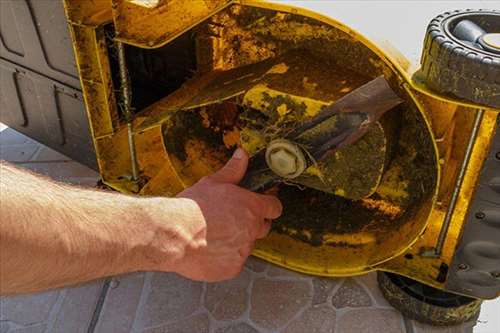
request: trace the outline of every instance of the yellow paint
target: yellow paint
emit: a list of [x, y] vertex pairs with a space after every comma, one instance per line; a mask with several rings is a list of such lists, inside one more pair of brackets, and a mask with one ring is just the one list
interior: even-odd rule
[[408, 184], [406, 181], [400, 181], [400, 175], [404, 172], [401, 168], [397, 167], [391, 169], [386, 172], [380, 185], [377, 189], [376, 192], [385, 198], [389, 198], [398, 201], [400, 201], [408, 198], [408, 194], [407, 190]]
[[335, 245], [346, 243], [348, 246], [357, 247], [363, 246], [375, 242], [376, 240], [373, 234], [365, 232], [355, 236], [350, 239], [344, 235], [332, 234], [328, 234], [323, 237], [323, 243], [330, 246]]
[[407, 186], [407, 182], [400, 182], [398, 183], [393, 183], [391, 184], [396, 186], [392, 187], [385, 184], [381, 184], [378, 188], [376, 192], [385, 198], [398, 199], [404, 199], [408, 198], [408, 194], [406, 190]]
[[291, 110], [287, 108], [286, 104], [281, 104], [281, 105], [277, 107], [277, 111], [279, 115], [280, 116], [282, 117], [289, 113]]
[[289, 67], [284, 63], [280, 63], [280, 64], [275, 65], [265, 73], [268, 74], [284, 74], [288, 71]]
[[207, 18], [231, 4], [234, 1], [228, 0], [215, 0], [193, 1], [177, 0], [159, 1], [157, 5], [151, 6], [144, 6], [145, 3], [131, 2], [128, 0], [111, 0], [115, 25], [118, 39], [129, 44], [144, 48], [155, 48], [160, 47]]
[[265, 95], [263, 94], [267, 93], [268, 89], [266, 85], [261, 85], [259, 84], [251, 89], [245, 93], [243, 101], [243, 103], [253, 108], [261, 110], [265, 110], [269, 108], [269, 102], [264, 100]]
[[336, 195], [341, 196], [345, 196], [346, 192], [345, 194], [345, 190], [341, 189], [336, 189], [335, 192]]
[[[313, 117], [325, 106], [329, 104], [327, 102], [315, 100], [310, 98], [288, 94], [285, 95], [283, 92], [274, 90], [263, 84], [258, 84], [246, 92], [243, 99], [243, 104], [250, 106], [256, 109], [266, 111], [270, 109], [270, 105], [266, 97], [270, 97], [274, 99], [278, 96], [285, 96], [291, 100], [295, 104], [300, 105], [304, 104], [306, 111], [306, 117]], [[281, 111], [277, 110], [282, 116], [289, 112], [284, 112], [287, 105], [280, 105]]]
[[316, 165], [311, 165], [311, 166], [307, 168], [304, 172], [311, 175], [315, 176], [320, 177], [320, 178], [324, 176], [320, 170]]
[[232, 148], [236, 146], [239, 143], [240, 139], [240, 132], [237, 128], [233, 128], [233, 129], [224, 133], [223, 139], [224, 145], [228, 148]]
[[243, 149], [244, 149], [252, 156], [264, 147], [265, 147], [265, 139], [261, 133], [257, 131], [251, 130], [245, 127], [242, 131], [240, 136], [241, 142], [240, 142]]

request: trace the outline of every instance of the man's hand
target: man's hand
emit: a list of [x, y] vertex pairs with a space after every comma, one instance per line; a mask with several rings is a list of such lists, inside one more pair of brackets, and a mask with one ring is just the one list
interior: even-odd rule
[[180, 193], [178, 198], [149, 197], [133, 197], [114, 192], [106, 192], [80, 188], [58, 183], [4, 163], [0, 163], [1, 172], [0, 183], [0, 293], [16, 293], [37, 291], [79, 283], [107, 276], [139, 271], [172, 271], [196, 280], [215, 281], [228, 279], [238, 275], [245, 260], [251, 252], [256, 239], [267, 235], [271, 220], [281, 215], [281, 204], [277, 198], [253, 193], [237, 186], [247, 169], [248, 155], [242, 150], [237, 150], [234, 157], [218, 172], [203, 179], [193, 186]]
[[193, 186], [185, 190], [178, 195], [179, 198], [188, 198], [196, 202], [205, 220], [205, 224], [197, 230], [192, 239], [191, 244], [186, 250], [184, 257], [175, 266], [176, 272], [191, 279], [209, 281], [218, 281], [233, 278], [239, 274], [247, 257], [251, 254], [256, 239], [265, 237], [271, 228], [271, 219], [276, 219], [281, 215], [282, 207], [280, 202], [276, 197], [254, 193], [237, 186], [245, 174], [248, 163], [248, 155], [242, 149], [238, 149], [230, 160], [221, 170], [210, 176], [203, 178]]

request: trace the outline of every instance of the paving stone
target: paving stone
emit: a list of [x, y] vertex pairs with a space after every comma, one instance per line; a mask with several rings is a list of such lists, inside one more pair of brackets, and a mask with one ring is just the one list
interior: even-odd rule
[[3, 160], [15, 163], [26, 162], [30, 160], [35, 154], [40, 147], [39, 145], [35, 144], [25, 144], [18, 146], [6, 146], [0, 145], [0, 160]]
[[269, 269], [267, 271], [267, 275], [270, 277], [281, 277], [302, 278], [307, 278], [308, 276], [279, 266], [270, 264], [272, 265], [269, 265]]
[[325, 278], [317, 277], [312, 279], [314, 294], [313, 292], [312, 304], [315, 305], [325, 303], [330, 295], [332, 291], [339, 282], [339, 279], [329, 278]]
[[308, 309], [302, 314], [297, 318], [291, 322], [288, 326], [283, 332], [286, 333], [302, 333], [306, 332], [311, 333], [333, 333], [335, 328], [335, 324], [336, 314], [335, 310], [330, 307], [326, 305], [318, 305], [312, 307]]
[[160, 327], [149, 328], [143, 331], [145, 333], [208, 333], [210, 329], [210, 321], [208, 316], [205, 312], [204, 314], [199, 314], [172, 324], [159, 326]]
[[[462, 325], [463, 327], [463, 333], [473, 333], [475, 327], [478, 326], [479, 322], [474, 321], [471, 321], [467, 322]], [[478, 327], [477, 331], [481, 332], [482, 331], [481, 328]], [[479, 319], [480, 321], [480, 318]]]
[[139, 322], [141, 327], [149, 327], [156, 326], [184, 318], [190, 315], [199, 307], [202, 291], [202, 283], [189, 280], [173, 273], [153, 273], [151, 281], [151, 289], [148, 294], [146, 302], [140, 310]]
[[52, 308], [56, 302], [59, 295], [59, 291], [50, 291], [48, 292], [33, 294], [26, 294], [14, 296], [4, 296], [0, 298], [0, 320], [7, 320], [22, 325], [30, 325], [46, 321]]
[[145, 273], [136, 273], [112, 278], [108, 291], [99, 319], [95, 332], [100, 333], [114, 332], [115, 333], [125, 333], [130, 332], [134, 321], [142, 292], [144, 281]]
[[259, 333], [259, 331], [250, 325], [246, 323], [238, 323], [236, 324], [235, 324], [220, 328], [215, 331], [215, 333]]
[[332, 304], [338, 309], [346, 307], [363, 307], [370, 306], [372, 303], [371, 298], [363, 288], [351, 278], [346, 279], [338, 289], [332, 298]]
[[390, 309], [375, 309], [354, 309], [347, 312], [338, 317], [338, 333], [401, 333], [405, 332], [402, 316], [396, 310]]
[[43, 146], [32, 156], [31, 161], [41, 161], [39, 162], [46, 161], [69, 161], [72, 159], [48, 147], [44, 146]]
[[7, 128], [0, 131], [0, 144], [3, 145], [11, 145], [32, 144], [36, 144], [37, 142], [22, 134], [10, 128]]
[[248, 288], [251, 278], [251, 274], [244, 270], [238, 277], [229, 281], [218, 283], [213, 283], [207, 284], [204, 303], [206, 308], [207, 308], [216, 320], [234, 320], [240, 317], [245, 311], [247, 306], [248, 292]]
[[97, 304], [100, 294], [102, 290], [103, 282], [99, 281], [100, 282], [89, 283], [76, 287], [67, 289], [64, 299], [54, 324], [53, 330], [56, 332], [63, 332], [82, 333], [87, 331]]
[[[44, 324], [40, 325], [36, 325], [25, 327], [15, 329], [11, 331], [8, 332], [10, 333], [44, 333], [46, 330], [46, 325]], [[61, 331], [64, 332], [69, 332], [67, 331]]]
[[254, 323], [265, 328], [272, 329], [276, 329], [283, 326], [303, 308], [307, 305], [312, 297], [312, 289], [310, 284], [305, 281], [267, 280], [263, 278], [259, 278], [254, 281], [251, 297], [251, 304], [250, 317]]
[[14, 329], [17, 325], [12, 322], [5, 320], [0, 320], [0, 333], [6, 333]]
[[377, 305], [385, 307], [392, 307], [387, 301], [380, 290], [377, 280], [377, 272], [373, 272], [367, 274], [355, 277], [354, 280], [361, 283], [368, 289], [370, 294], [376, 303]]
[[253, 271], [258, 273], [263, 272], [268, 268], [269, 264], [263, 260], [259, 258], [253, 256], [249, 256], [245, 264], [246, 267]]

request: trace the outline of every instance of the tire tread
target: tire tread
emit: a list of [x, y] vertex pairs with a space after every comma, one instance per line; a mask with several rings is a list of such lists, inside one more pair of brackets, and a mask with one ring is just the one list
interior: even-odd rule
[[421, 58], [421, 69], [427, 84], [430, 88], [440, 93], [449, 94], [474, 102], [497, 108], [500, 108], [500, 58], [465, 47], [447, 36], [444, 29], [444, 22], [449, 18], [458, 14], [477, 12], [492, 13], [500, 13], [496, 10], [477, 10], [468, 9], [464, 10], [456, 10], [439, 15], [432, 19], [428, 26]]

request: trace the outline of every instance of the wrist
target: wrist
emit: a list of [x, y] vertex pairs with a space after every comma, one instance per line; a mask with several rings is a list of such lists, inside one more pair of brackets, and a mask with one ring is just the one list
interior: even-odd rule
[[206, 245], [206, 223], [202, 213], [196, 202], [190, 199], [178, 198], [163, 198], [159, 197], [141, 199], [140, 217], [133, 228], [133, 246], [137, 259], [137, 270], [146, 271], [175, 271], [181, 262], [185, 261], [192, 250]]

